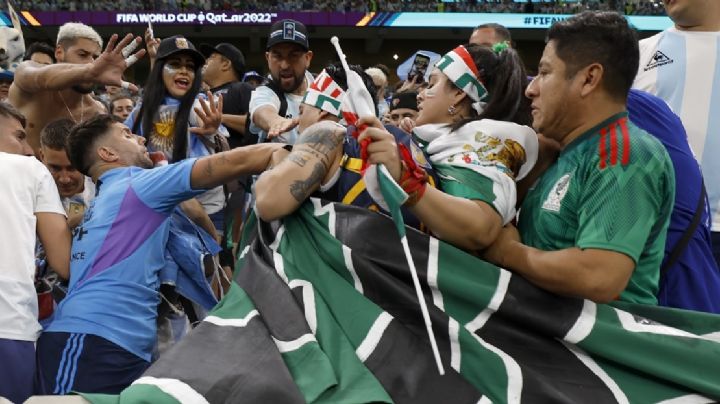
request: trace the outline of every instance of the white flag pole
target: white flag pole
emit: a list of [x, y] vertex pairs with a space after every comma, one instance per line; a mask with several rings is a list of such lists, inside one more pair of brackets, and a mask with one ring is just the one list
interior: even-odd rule
[[[414, 262], [410, 250], [406, 235], [399, 234], [405, 257], [409, 267], [418, 300], [435, 361], [440, 375], [444, 375], [444, 368], [440, 356], [435, 336], [433, 331], [428, 309], [424, 298]], [[350, 85], [350, 80], [351, 71], [347, 63], [346, 57], [341, 48], [337, 36], [333, 36], [330, 41], [334, 46], [339, 57], [348, 79], [348, 88]], [[351, 97], [350, 102], [356, 113], [364, 115], [368, 113], [365, 105], [359, 108], [356, 106]], [[377, 167], [378, 175], [383, 175], [381, 171], [387, 172], [381, 164]], [[394, 220], [398, 220], [403, 223], [401, 215], [399, 218], [393, 217]], [[395, 209], [390, 209], [393, 216], [400, 213], [395, 213]], [[352, 96], [352, 92], [349, 87], [347, 96]], [[394, 181], [391, 177], [387, 176], [389, 180]]]

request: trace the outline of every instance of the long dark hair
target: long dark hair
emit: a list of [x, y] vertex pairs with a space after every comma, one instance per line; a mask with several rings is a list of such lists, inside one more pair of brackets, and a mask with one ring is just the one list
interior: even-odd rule
[[[349, 68], [359, 74], [359, 75], [372, 98], [374, 111], [376, 116], [378, 115], [377, 96], [377, 90], [371, 77], [358, 65], [349, 65]], [[348, 89], [346, 72], [340, 62], [326, 65], [325, 70], [330, 77], [345, 91]]]
[[[151, 140], [153, 120], [167, 93], [163, 79], [163, 69], [167, 61], [166, 59], [157, 59], [144, 88], [142, 100], [142, 105], [138, 113], [140, 120], [136, 118], [132, 129], [133, 133], [137, 133], [137, 129], [142, 125], [142, 132], [149, 144]], [[202, 65], [195, 64], [195, 75], [191, 87], [181, 99], [175, 119], [173, 134], [173, 149], [172, 162], [180, 161], [186, 158], [188, 145], [187, 134], [189, 123], [189, 117], [195, 100], [200, 91], [202, 79], [201, 69]]]
[[528, 79], [523, 63], [515, 49], [507, 48], [497, 53], [490, 48], [481, 45], [467, 44], [465, 47], [478, 68], [479, 78], [484, 84], [489, 94], [485, 108], [481, 114], [460, 121], [452, 125], [452, 130], [456, 130], [471, 121], [482, 119], [491, 119], [516, 123], [522, 125], [531, 125], [532, 119], [530, 101], [525, 95], [525, 90], [528, 84]]

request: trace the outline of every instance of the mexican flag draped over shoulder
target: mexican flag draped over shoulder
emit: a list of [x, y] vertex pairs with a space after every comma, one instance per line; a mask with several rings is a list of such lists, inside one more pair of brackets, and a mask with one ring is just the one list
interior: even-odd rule
[[231, 402], [272, 403], [355, 403], [378, 402], [419, 403], [707, 403], [720, 399], [720, 316], [664, 308], [620, 303], [608, 305], [554, 295], [535, 287], [520, 277], [465, 253], [441, 241], [408, 228], [406, 233], [430, 314], [446, 374], [439, 376], [397, 231], [391, 219], [364, 209], [312, 199], [281, 222], [248, 224], [252, 229], [247, 231], [232, 290], [196, 329], [146, 371], [145, 375], [118, 396], [86, 395], [93, 403], [208, 403]]

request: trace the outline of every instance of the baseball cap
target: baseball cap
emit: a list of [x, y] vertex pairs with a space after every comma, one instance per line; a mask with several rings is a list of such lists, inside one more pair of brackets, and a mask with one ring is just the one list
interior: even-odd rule
[[242, 79], [243, 82], [247, 81], [249, 79], [254, 78], [258, 78], [261, 80], [265, 79], [264, 78], [261, 74], [256, 71], [252, 70], [245, 73]]
[[245, 61], [243, 53], [235, 46], [229, 43], [221, 43], [214, 47], [207, 44], [201, 44], [200, 49], [203, 55], [208, 59], [212, 53], [218, 53], [227, 58], [231, 62], [236, 74], [239, 79], [243, 77], [245, 66]]
[[204, 65], [205, 59], [201, 53], [197, 51], [193, 44], [181, 35], [176, 35], [162, 40], [158, 47], [156, 59], [161, 60], [178, 53], [187, 53], [192, 57], [197, 67]]
[[8, 81], [12, 82], [14, 79], [14, 72], [7, 70], [5, 70], [0, 68], [0, 81]]
[[402, 93], [395, 94], [392, 98], [390, 105], [390, 111], [401, 108], [410, 109], [418, 111], [417, 98], [417, 92], [404, 92]]
[[275, 22], [271, 27], [267, 43], [266, 50], [268, 50], [273, 46], [280, 43], [293, 43], [301, 46], [304, 50], [309, 51], [309, 41], [307, 28], [301, 22], [290, 19], [285, 19]]

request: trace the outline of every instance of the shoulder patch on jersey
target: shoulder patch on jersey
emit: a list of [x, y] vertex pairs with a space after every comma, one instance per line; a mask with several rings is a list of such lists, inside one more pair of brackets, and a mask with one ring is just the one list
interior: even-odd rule
[[651, 59], [648, 63], [644, 68], [645, 72], [658, 67], [672, 63], [674, 61], [666, 55], [666, 54], [659, 50], [657, 50]]
[[543, 203], [542, 208], [543, 209], [555, 212], [559, 212], [561, 208], [562, 202], [569, 188], [572, 173], [568, 173], [560, 177], [550, 191], [546, 199]]
[[617, 121], [612, 123], [607, 127], [601, 129], [598, 146], [599, 162], [598, 168], [602, 170], [610, 166], [615, 166], [620, 161], [623, 166], [629, 164], [630, 156], [630, 137], [627, 125], [627, 117], [623, 117]]

